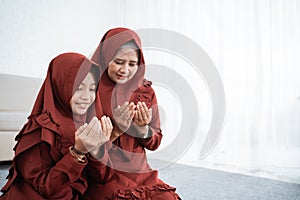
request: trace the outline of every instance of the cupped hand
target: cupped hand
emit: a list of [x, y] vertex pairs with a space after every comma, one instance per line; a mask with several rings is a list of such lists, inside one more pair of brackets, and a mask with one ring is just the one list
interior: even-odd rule
[[141, 126], [145, 126], [149, 124], [151, 122], [152, 118], [152, 111], [151, 107], [149, 110], [148, 108], [144, 102], [138, 102], [136, 111], [133, 119], [136, 125]]
[[142, 137], [149, 132], [149, 128], [148, 124], [151, 122], [152, 118], [152, 111], [151, 107], [149, 110], [148, 108], [144, 102], [138, 102], [136, 112], [135, 110], [135, 115], [133, 119], [134, 123], [134, 126], [137, 131]]
[[90, 152], [92, 155], [97, 153], [102, 145], [108, 141], [110, 137], [113, 127], [109, 117], [103, 116], [99, 121], [97, 117], [95, 117], [91, 120], [89, 124], [85, 124], [78, 128], [76, 132], [75, 133], [75, 143], [74, 147], [78, 150], [84, 153], [86, 153]]
[[126, 132], [129, 128], [132, 122], [133, 116], [134, 118], [135, 111], [134, 111], [136, 107], [133, 102], [129, 103], [130, 102], [125, 102], [122, 106], [118, 105], [117, 108], [115, 108], [113, 112], [114, 120], [116, 124], [121, 131]]

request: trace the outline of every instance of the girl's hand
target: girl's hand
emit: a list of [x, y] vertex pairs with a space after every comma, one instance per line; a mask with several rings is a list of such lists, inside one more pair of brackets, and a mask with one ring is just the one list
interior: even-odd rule
[[99, 151], [100, 147], [109, 140], [112, 129], [112, 124], [109, 118], [104, 116], [102, 116], [101, 121], [96, 117], [94, 117], [89, 124], [85, 124], [80, 127], [79, 128], [75, 133], [75, 143], [74, 148], [84, 153], [92, 152], [90, 153], [92, 154]]
[[[113, 128], [112, 122], [111, 121], [109, 117], [102, 116], [104, 117], [101, 118], [100, 131], [100, 137], [98, 139], [98, 142], [94, 149], [90, 151], [91, 155], [97, 158], [101, 157], [100, 148], [100, 147], [108, 141], [109, 141]], [[97, 138], [95, 138], [96, 139], [97, 141]]]

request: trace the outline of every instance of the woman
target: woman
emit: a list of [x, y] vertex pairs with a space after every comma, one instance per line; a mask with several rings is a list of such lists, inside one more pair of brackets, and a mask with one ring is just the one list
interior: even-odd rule
[[15, 156], [9, 171], [8, 182], [2, 189], [3, 194], [0, 199], [20, 200], [59, 199], [79, 199], [86, 189], [89, 163], [95, 163], [93, 156], [98, 159], [103, 161], [105, 155], [101, 149], [102, 145], [109, 140], [112, 129], [112, 125], [109, 118], [105, 116], [98, 120], [102, 113], [100, 102], [96, 94], [99, 76], [99, 67], [93, 63], [84, 56], [76, 53], [66, 53], [58, 56], [52, 60], [49, 66], [46, 78], [40, 90], [31, 113], [27, 122], [16, 138], [18, 142], [15, 147]]
[[124, 28], [116, 28], [110, 30], [105, 34], [92, 59], [95, 62], [102, 67], [104, 72], [100, 80], [98, 89], [104, 114], [110, 116], [113, 120], [114, 128], [110, 139], [113, 143], [112, 147], [108, 149], [111, 163], [110, 168], [114, 169], [114, 174], [103, 183], [90, 182], [86, 195], [86, 199], [149, 199], [162, 200], [181, 199], [175, 192], [175, 188], [168, 185], [159, 179], [157, 171], [151, 169], [147, 161], [145, 149], [151, 150], [155, 150], [159, 147], [162, 137], [159, 115], [155, 93], [151, 86], [151, 82], [144, 79], [145, 69], [145, 64], [140, 40], [138, 36], [134, 31]]

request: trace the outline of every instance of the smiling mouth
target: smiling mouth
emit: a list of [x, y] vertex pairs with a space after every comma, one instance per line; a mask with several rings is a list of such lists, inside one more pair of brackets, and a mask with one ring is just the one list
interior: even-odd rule
[[77, 103], [77, 105], [79, 108], [84, 109], [88, 107], [90, 105], [87, 103]]
[[118, 75], [117, 73], [117, 78], [120, 79], [124, 79], [128, 76], [124, 75]]

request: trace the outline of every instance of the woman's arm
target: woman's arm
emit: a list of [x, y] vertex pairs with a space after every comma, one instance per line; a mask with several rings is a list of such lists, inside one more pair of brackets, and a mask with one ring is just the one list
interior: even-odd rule
[[[146, 136], [138, 139], [138, 140], [146, 149], [151, 150], [156, 150], [159, 146], [161, 142], [162, 136], [161, 130], [160, 127], [160, 122], [159, 111], [158, 109], [156, 96], [154, 90], [151, 88], [153, 95], [150, 102], [149, 102], [145, 104], [150, 104], [151, 110], [151, 120], [149, 124], [145, 126], [148, 126], [148, 131], [142, 135]], [[136, 129], [138, 131], [139, 131], [137, 127]]]

